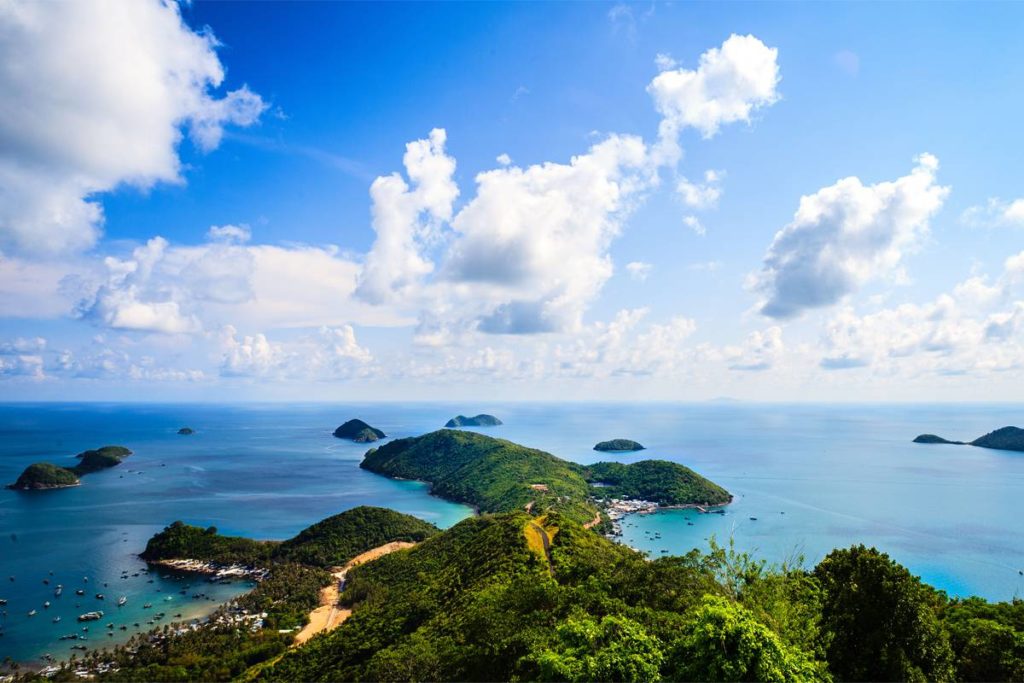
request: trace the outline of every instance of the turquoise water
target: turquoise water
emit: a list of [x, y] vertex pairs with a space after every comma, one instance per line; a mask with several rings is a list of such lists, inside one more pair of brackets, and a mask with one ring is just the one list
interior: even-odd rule
[[[623, 542], [658, 555], [705, 547], [711, 535], [777, 562], [801, 553], [813, 564], [832, 548], [862, 542], [880, 547], [931, 583], [951, 593], [1007, 600], [1024, 590], [1024, 533], [1019, 522], [1024, 512], [1024, 454], [960, 447], [910, 444], [917, 433], [928, 432], [968, 440], [1000, 426], [1024, 424], [1021, 408], [1001, 406], [804, 406], [740, 404], [432, 404], [187, 406], [179, 405], [0, 405], [0, 482], [12, 482], [27, 464], [40, 460], [73, 463], [73, 453], [112, 442], [136, 451], [121, 467], [87, 476], [79, 488], [31, 493], [0, 490], [0, 598], [8, 598], [0, 655], [31, 662], [45, 653], [64, 656], [75, 642], [56, 639], [81, 627], [73, 619], [84, 611], [103, 609], [107, 616], [91, 625], [88, 645], [122, 639], [134, 629], [105, 636], [105, 623], [143, 624], [153, 610], [193, 617], [247, 588], [247, 584], [217, 585], [167, 572], [146, 576], [136, 555], [154, 532], [176, 519], [254, 538], [283, 539], [322, 518], [361, 504], [388, 506], [446, 527], [471, 514], [470, 509], [429, 496], [423, 484], [388, 480], [357, 468], [366, 447], [332, 438], [332, 429], [351, 417], [359, 417], [397, 437], [431, 432], [457, 413], [494, 412], [506, 425], [480, 430], [587, 464], [602, 458], [591, 447], [598, 441], [622, 436], [643, 442], [649, 450], [613, 457], [624, 462], [658, 457], [684, 463], [728, 488], [737, 498], [725, 516], [673, 511], [628, 518]], [[73, 596], [85, 576], [90, 578], [85, 598]], [[177, 436], [178, 427], [195, 427], [194, 436]], [[130, 601], [119, 611], [114, 602], [123, 593]], [[65, 585], [61, 599], [52, 595], [56, 583]], [[190, 598], [195, 591], [208, 593], [214, 600]], [[99, 590], [107, 596], [102, 605], [91, 596]]]

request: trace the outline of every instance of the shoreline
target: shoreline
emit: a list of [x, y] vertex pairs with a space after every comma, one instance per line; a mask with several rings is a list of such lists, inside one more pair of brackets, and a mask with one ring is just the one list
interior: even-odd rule
[[145, 558], [140, 558], [149, 564], [165, 567], [179, 571], [212, 576], [214, 581], [243, 578], [261, 581], [267, 576], [269, 570], [252, 566], [237, 564], [228, 565], [188, 558], [172, 559], [149, 560]]

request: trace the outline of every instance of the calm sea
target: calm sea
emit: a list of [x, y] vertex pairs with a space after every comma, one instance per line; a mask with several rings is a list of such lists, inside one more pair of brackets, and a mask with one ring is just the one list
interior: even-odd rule
[[[421, 483], [390, 481], [357, 468], [366, 447], [332, 438], [331, 430], [350, 417], [359, 417], [397, 438], [435, 430], [456, 413], [492, 412], [507, 423], [486, 432], [587, 464], [600, 459], [592, 447], [598, 440], [619, 437], [641, 440], [648, 450], [615, 458], [626, 462], [658, 457], [683, 463], [728, 488], [737, 497], [724, 516], [675, 511], [629, 518], [622, 541], [656, 556], [706, 547], [711, 536], [775, 562], [801, 555], [812, 565], [833, 547], [862, 543], [878, 546], [932, 584], [956, 595], [977, 594], [993, 600], [1008, 600], [1024, 592], [1024, 454], [965, 447], [912, 445], [912, 437], [926, 431], [965, 441], [1004, 425], [1024, 425], [1024, 410], [1015, 406], [821, 406], [742, 404], [377, 404], [361, 405], [122, 405], [88, 404], [0, 405], [0, 483], [11, 483], [28, 463], [43, 460], [73, 465], [75, 452], [107, 444], [124, 444], [136, 452], [120, 467], [86, 476], [79, 488], [29, 493], [0, 490], [0, 597], [9, 601], [0, 617], [0, 656], [35, 662], [45, 653], [64, 657], [77, 642], [58, 638], [81, 630], [76, 615], [101, 608], [105, 618], [90, 624], [86, 646], [117, 642], [142, 629], [157, 610], [187, 618], [204, 614], [249, 584], [214, 585], [198, 578], [162, 572], [146, 575], [137, 556], [151, 535], [173, 520], [218, 527], [223, 533], [280, 540], [323, 518], [361, 504], [388, 506], [447, 527], [472, 513], [468, 508], [430, 497]], [[196, 429], [193, 436], [176, 435], [182, 425]], [[106, 623], [115, 622], [114, 637], [107, 636]], [[123, 608], [115, 606], [121, 594], [129, 599]], [[53, 596], [57, 583], [65, 586], [61, 597]]]

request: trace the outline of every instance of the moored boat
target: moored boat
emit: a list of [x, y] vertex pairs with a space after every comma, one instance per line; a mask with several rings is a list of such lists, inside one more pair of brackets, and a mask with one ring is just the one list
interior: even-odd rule
[[105, 614], [101, 611], [91, 611], [78, 616], [78, 621], [82, 622], [87, 621], [99, 620]]

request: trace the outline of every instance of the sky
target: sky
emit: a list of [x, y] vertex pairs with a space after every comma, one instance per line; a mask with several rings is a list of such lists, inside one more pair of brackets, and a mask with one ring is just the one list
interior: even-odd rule
[[233, 3], [128, 1], [0, 2], [0, 400], [216, 401], [501, 400], [1017, 401], [1024, 367], [1024, 193], [1020, 113], [1024, 108], [1024, 6], [1017, 3]]

